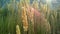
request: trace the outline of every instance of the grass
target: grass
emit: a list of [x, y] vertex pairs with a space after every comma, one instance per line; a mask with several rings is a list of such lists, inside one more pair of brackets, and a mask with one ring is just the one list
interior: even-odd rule
[[[59, 11], [57, 10], [51, 10], [46, 3], [44, 6], [41, 2], [40, 6], [37, 5], [39, 5], [37, 1], [34, 0], [32, 4], [30, 4], [30, 0], [25, 1], [27, 0], [21, 0], [18, 2], [15, 0], [11, 1], [13, 0], [11, 0], [10, 3], [6, 3], [6, 5], [3, 9], [3, 7], [0, 8], [0, 34], [27, 34], [28, 31], [28, 34], [60, 34], [59, 32], [60, 32], [59, 28], [60, 26], [60, 17], [59, 19], [60, 15], [60, 11], [59, 13], [60, 9]], [[41, 21], [37, 20], [38, 19], [37, 17], [35, 22], [34, 19], [35, 19], [33, 15], [35, 14], [33, 13], [32, 12], [32, 11], [28, 13], [26, 9], [26, 8], [30, 8], [26, 6], [30, 6], [29, 5], [32, 7], [33, 7], [38, 10], [40, 10], [40, 12], [45, 16], [41, 18]], [[17, 24], [18, 26], [16, 30], [16, 28]], [[31, 17], [30, 21], [29, 18], [29, 17]], [[34, 30], [34, 29], [38, 29], [35, 31]], [[21, 8], [24, 7], [24, 9]], [[37, 23], [35, 24], [32, 23]], [[23, 19], [22, 17], [23, 15]], [[25, 5], [24, 6], [24, 4], [25, 4]], [[29, 15], [29, 16], [28, 17], [28, 15]], [[23, 21], [24, 21], [24, 22], [23, 23]], [[34, 27], [35, 27], [36, 28], [34, 28]], [[19, 32], [16, 32], [17, 31]]]

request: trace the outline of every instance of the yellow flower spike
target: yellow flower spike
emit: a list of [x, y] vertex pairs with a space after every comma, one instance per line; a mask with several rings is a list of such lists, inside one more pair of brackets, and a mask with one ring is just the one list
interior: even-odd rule
[[21, 34], [20, 31], [19, 25], [16, 25], [16, 34]]

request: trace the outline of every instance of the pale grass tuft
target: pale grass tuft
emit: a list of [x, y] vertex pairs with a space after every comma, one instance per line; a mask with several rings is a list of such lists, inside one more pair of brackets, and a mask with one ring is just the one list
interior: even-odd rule
[[19, 25], [16, 25], [16, 34], [21, 34], [20, 31]]

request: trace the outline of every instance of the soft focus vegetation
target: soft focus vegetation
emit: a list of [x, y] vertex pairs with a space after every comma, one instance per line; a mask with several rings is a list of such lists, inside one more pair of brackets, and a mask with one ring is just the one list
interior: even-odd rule
[[[37, 0], [33, 0], [31, 1], [31, 0], [9, 0], [8, 2], [7, 0], [3, 0], [4, 1], [3, 4], [5, 1], [7, 1], [4, 5], [2, 4], [2, 0], [0, 0], [0, 34], [60, 34], [60, 6], [58, 6], [58, 8], [55, 9], [51, 9], [50, 6], [48, 4], [44, 4], [40, 1], [39, 3]], [[39, 17], [37, 15], [35, 15], [35, 12], [32, 11], [36, 10], [36, 12], [38, 12], [41, 13], [41, 15], [39, 15]], [[34, 10], [32, 8], [34, 8]], [[32, 2], [32, 3], [31, 3]], [[2, 5], [3, 5], [3, 6]]]

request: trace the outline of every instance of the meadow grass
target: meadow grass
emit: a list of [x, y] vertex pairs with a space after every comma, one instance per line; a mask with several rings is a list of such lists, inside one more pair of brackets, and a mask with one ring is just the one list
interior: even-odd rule
[[[6, 2], [6, 6], [4, 8], [2, 7], [0, 8], [0, 34], [27, 34], [28, 31], [28, 34], [35, 34], [35, 31], [34, 31], [34, 23], [36, 22], [34, 20], [33, 18], [35, 17], [33, 16], [34, 14], [32, 13], [32, 11], [28, 13], [26, 9], [27, 8], [27, 5], [29, 6], [29, 5], [35, 8], [35, 9], [40, 10], [40, 12], [42, 12], [42, 14], [44, 14], [45, 19], [43, 17], [42, 20], [44, 20], [44, 22], [41, 21], [41, 24], [39, 24], [40, 22], [38, 23], [39, 25], [36, 25], [37, 26], [37, 31], [36, 32], [37, 32], [37, 34], [60, 34], [59, 32], [60, 32], [59, 30], [59, 27], [60, 27], [60, 12], [57, 11], [57, 10], [55, 11], [55, 10], [50, 10], [50, 9], [47, 4], [43, 5], [43, 4], [40, 4], [40, 6], [38, 6], [39, 5], [38, 2], [35, 0], [33, 2], [32, 4], [30, 4], [30, 0], [20, 0], [18, 3], [16, 0], [14, 0], [12, 1], [12, 0], [10, 1], [10, 3], [8, 3]], [[49, 28], [48, 27], [50, 27], [51, 28], [51, 31], [46, 31], [46, 29], [48, 30]], [[46, 27], [43, 27], [43, 28], [39, 28], [42, 27], [43, 25], [47, 25]], [[29, 16], [30, 16], [31, 19], [29, 20]], [[16, 31], [18, 31], [17, 33]], [[57, 32], [58, 30], [59, 32]], [[22, 8], [22, 7], [24, 7]], [[28, 16], [28, 15], [30, 15]], [[49, 25], [51, 25], [49, 26]], [[45, 29], [45, 28], [47, 28]], [[40, 29], [42, 29], [40, 30]], [[25, 31], [27, 31], [25, 32]], [[30, 13], [30, 14], [29, 13]]]

